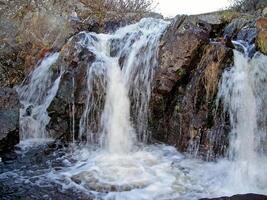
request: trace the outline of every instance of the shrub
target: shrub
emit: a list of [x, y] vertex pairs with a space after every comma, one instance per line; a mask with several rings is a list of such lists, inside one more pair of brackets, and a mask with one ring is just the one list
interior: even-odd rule
[[152, 1], [150, 0], [80, 0], [80, 2], [84, 4], [87, 7], [93, 12], [97, 11], [98, 12], [115, 12], [119, 13], [136, 12], [146, 12], [150, 10], [151, 9]]

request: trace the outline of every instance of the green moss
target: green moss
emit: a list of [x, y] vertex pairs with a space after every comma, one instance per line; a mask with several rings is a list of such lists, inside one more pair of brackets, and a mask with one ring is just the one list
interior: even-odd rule
[[182, 68], [179, 68], [176, 72], [179, 77], [183, 77], [186, 73], [186, 70]]

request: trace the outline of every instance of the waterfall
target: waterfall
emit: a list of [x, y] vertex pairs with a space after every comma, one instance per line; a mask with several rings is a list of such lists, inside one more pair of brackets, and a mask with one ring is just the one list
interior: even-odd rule
[[[69, 125], [70, 131], [73, 135], [73, 145], [57, 149], [53, 149], [53, 153], [43, 157], [45, 151], [41, 151], [42, 160], [36, 159], [36, 153], [26, 152], [36, 163], [32, 166], [32, 161], [22, 158], [26, 165], [18, 169], [0, 174], [0, 181], [15, 180], [22, 185], [29, 183], [33, 186], [37, 186], [58, 192], [77, 194], [88, 199], [114, 199], [118, 200], [131, 199], [149, 200], [154, 199], [176, 199], [195, 200], [205, 197], [213, 197], [252, 192], [266, 194], [267, 188], [267, 178], [266, 174], [267, 164], [266, 152], [267, 110], [267, 89], [266, 85], [267, 69], [267, 57], [259, 53], [254, 54], [253, 49], [244, 43], [235, 42], [243, 52], [234, 51], [234, 65], [223, 73], [218, 95], [218, 102], [222, 101], [226, 116], [230, 118], [231, 125], [229, 157], [213, 162], [206, 162], [186, 157], [178, 152], [175, 148], [161, 144], [146, 144], [149, 137], [148, 123], [149, 117], [149, 103], [151, 94], [154, 72], [157, 67], [159, 40], [169, 23], [159, 19], [153, 19], [147, 18], [135, 24], [124, 27], [111, 34], [101, 34], [82, 32], [68, 41], [77, 43], [67, 43], [65, 50], [72, 47], [78, 52], [82, 49], [94, 59], [73, 69], [73, 75], [71, 81], [71, 87], [75, 89], [79, 83], [74, 75], [78, 67], [84, 67], [82, 74], [86, 73], [86, 78], [82, 85], [86, 95], [82, 97], [80, 103], [75, 102], [76, 90], [70, 91], [71, 100], [69, 109], [72, 114]], [[34, 138], [38, 139], [50, 137], [46, 127], [50, 119], [47, 112], [48, 108], [57, 94], [62, 76], [67, 74], [68, 66], [64, 66], [65, 70], [56, 71], [55, 66], [62, 51], [48, 55], [41, 61], [18, 89], [22, 106], [20, 120], [20, 133], [23, 140]], [[76, 142], [76, 127], [79, 127], [78, 139], [87, 141], [86, 145]]]
[[17, 90], [20, 98], [20, 101], [23, 106], [20, 112], [20, 135], [22, 140], [33, 138], [48, 138], [49, 136], [46, 130], [46, 126], [49, 122], [49, 117], [47, 113], [47, 109], [56, 95], [60, 82], [61, 74], [55, 78], [52, 67], [59, 57], [59, 53], [55, 53], [47, 56], [39, 63], [35, 69], [24, 82]]
[[[230, 144], [229, 155], [233, 163], [230, 169], [229, 182], [230, 185], [236, 187], [239, 192], [256, 191], [260, 192], [259, 189], [266, 189], [267, 183], [267, 177], [265, 176], [267, 167], [267, 157], [266, 153], [267, 131], [267, 89], [266, 85], [267, 71], [267, 57], [259, 53], [250, 58], [249, 48], [242, 45], [245, 50], [243, 53], [236, 51], [234, 53], [234, 65], [231, 69], [224, 72], [218, 96], [221, 98], [224, 105], [225, 112], [229, 113], [230, 121], [232, 128], [230, 135]], [[234, 42], [238, 45], [240, 43]]]
[[[137, 139], [142, 142], [146, 142], [148, 137], [147, 129], [148, 117], [148, 106], [150, 98], [151, 88], [151, 84], [154, 74], [154, 70], [157, 65], [157, 49], [160, 37], [169, 23], [162, 20], [148, 19], [143, 19], [138, 23], [122, 28], [113, 34], [105, 34], [81, 33], [87, 35], [79, 42], [96, 55], [96, 60], [88, 67], [87, 76], [87, 89], [88, 93], [86, 107], [80, 121], [80, 137], [86, 137], [90, 142], [99, 143], [111, 152], [129, 152]], [[94, 94], [99, 90], [99, 94]], [[106, 94], [104, 97], [103, 90]]]

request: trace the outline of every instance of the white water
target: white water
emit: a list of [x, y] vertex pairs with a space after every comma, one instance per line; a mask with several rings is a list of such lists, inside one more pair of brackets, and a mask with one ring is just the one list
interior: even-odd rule
[[[219, 94], [219, 98], [223, 100], [226, 111], [230, 113], [232, 127], [230, 152], [231, 160], [226, 159], [210, 163], [198, 160], [188, 159], [175, 150], [175, 148], [162, 145], [146, 145], [138, 142], [145, 142], [148, 137], [147, 133], [148, 105], [154, 69], [157, 65], [157, 50], [159, 38], [168, 24], [161, 20], [145, 19], [138, 23], [125, 27], [110, 35], [87, 33], [85, 39], [79, 42], [96, 55], [96, 61], [87, 68], [87, 102], [80, 122], [80, 137], [86, 137], [89, 142], [86, 146], [75, 147], [71, 154], [62, 155], [58, 160], [62, 160], [63, 166], [60, 170], [52, 169], [39, 177], [42, 181], [37, 182], [51, 181], [62, 185], [62, 189], [75, 188], [97, 199], [112, 199], [121, 200], [132, 199], [149, 200], [154, 199], [159, 200], [173, 199], [192, 200], [204, 197], [214, 197], [239, 193], [258, 193], [267, 194], [266, 155], [263, 148], [266, 141], [266, 57], [259, 55], [251, 59], [235, 51], [234, 67], [224, 73]], [[55, 59], [46, 58], [34, 72], [42, 78], [35, 80], [33, 75], [30, 82], [20, 91], [28, 91], [26, 95], [21, 95], [21, 99], [27, 99], [25, 105], [34, 104], [34, 109], [41, 109], [45, 114], [47, 108], [54, 96], [59, 82], [49, 83], [49, 67], [56, 61], [56, 56], [51, 56]], [[35, 137], [47, 122], [47, 118], [37, 118], [29, 117], [31, 121], [38, 121], [29, 125], [24, 130], [30, 130], [28, 137]], [[42, 96], [39, 104], [36, 97], [30, 98], [29, 91]], [[46, 95], [47, 88], [53, 88], [51, 95]], [[28, 117], [22, 117], [22, 124], [28, 124], [23, 121]], [[94, 148], [93, 144], [98, 144], [98, 149]], [[44, 89], [38, 91], [38, 86]], [[119, 63], [121, 57], [125, 58]], [[59, 76], [56, 80], [60, 80]]]
[[250, 191], [258, 192], [267, 191], [267, 157], [266, 153], [267, 131], [267, 117], [266, 113], [267, 105], [267, 57], [257, 53], [252, 59], [248, 58], [245, 54], [235, 51], [234, 58], [235, 63], [232, 69], [225, 72], [222, 79], [222, 84], [219, 92], [219, 96], [222, 100], [224, 105], [225, 111], [229, 112], [232, 129], [230, 135], [230, 147], [229, 151], [231, 160], [234, 160], [230, 170], [229, 184], [238, 192], [244, 193]]
[[52, 66], [56, 61], [60, 53], [55, 53], [45, 57], [43, 61], [38, 65], [28, 78], [25, 83], [17, 89], [18, 93], [20, 97], [20, 101], [23, 107], [20, 111], [20, 136], [22, 140], [34, 138], [47, 138], [48, 136], [46, 129], [46, 126], [49, 122], [49, 118], [47, 113], [47, 109], [51, 103], [56, 94], [58, 89], [61, 76], [60, 74], [56, 79], [53, 80]]
[[[136, 142], [136, 137], [142, 142], [147, 141], [148, 106], [151, 90], [151, 82], [153, 77], [154, 69], [157, 64], [157, 50], [159, 39], [168, 24], [162, 20], [148, 19], [144, 19], [138, 23], [120, 29], [112, 35], [87, 33], [85, 39], [79, 42], [96, 55], [96, 61], [90, 66], [88, 66], [87, 79], [87, 84], [88, 96], [85, 110], [80, 121], [80, 137], [86, 135], [88, 139], [91, 143], [99, 143], [110, 152], [117, 153], [129, 153]], [[98, 95], [94, 95], [96, 91], [102, 90], [106, 92], [106, 96], [100, 91]], [[133, 111], [130, 116], [130, 109]]]

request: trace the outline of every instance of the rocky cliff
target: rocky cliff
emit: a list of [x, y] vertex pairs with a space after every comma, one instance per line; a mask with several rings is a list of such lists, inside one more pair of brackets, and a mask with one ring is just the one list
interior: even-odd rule
[[[158, 52], [158, 67], [155, 73], [150, 104], [149, 130], [152, 136], [152, 141], [162, 142], [176, 146], [180, 150], [205, 159], [212, 159], [227, 154], [229, 123], [228, 116], [223, 114], [221, 103], [216, 101], [218, 87], [222, 73], [225, 69], [231, 67], [234, 44], [230, 43], [232, 39], [242, 40], [256, 44], [258, 50], [266, 54], [267, 39], [266, 34], [267, 28], [263, 10], [261, 16], [257, 16], [229, 11], [223, 11], [204, 15], [190, 16], [176, 16], [162, 36]], [[76, 15], [73, 16], [71, 7], [68, 3], [65, 10], [61, 12], [57, 4], [53, 6], [44, 4], [44, 9], [40, 9], [36, 4], [23, 4], [22, 0], [20, 5], [13, 7], [12, 3], [1, 3], [1, 13], [0, 27], [2, 31], [0, 35], [0, 78], [1, 94], [5, 101], [11, 103], [8, 115], [17, 116], [11, 119], [5, 116], [6, 111], [1, 111], [0, 120], [5, 120], [4, 124], [10, 124], [11, 128], [4, 128], [3, 134], [13, 133], [14, 137], [12, 147], [18, 140], [18, 117], [19, 113], [17, 99], [14, 89], [7, 89], [22, 83], [24, 78], [44, 56], [51, 52], [60, 51], [60, 56], [57, 62], [53, 67], [53, 74], [58, 75], [61, 67], [65, 68], [57, 95], [48, 109], [51, 120], [47, 128], [54, 138], [61, 138], [68, 142], [73, 136], [77, 138], [79, 130], [78, 122], [73, 128], [73, 120], [77, 122], [80, 120], [86, 99], [84, 90], [86, 83], [86, 66], [94, 61], [95, 57], [93, 53], [74, 43], [85, 36], [79, 31], [106, 32], [112, 32], [118, 27], [139, 20], [142, 16], [131, 13], [119, 19], [114, 16], [100, 20], [94, 16], [88, 15], [86, 8], [81, 4], [76, 4]], [[96, 88], [95, 93], [99, 92], [102, 88]], [[15, 101], [6, 100], [9, 96]], [[6, 139], [1, 141], [9, 140], [10, 136], [5, 136]], [[6, 110], [6, 104], [2, 104]], [[71, 36], [73, 40], [68, 40]]]

